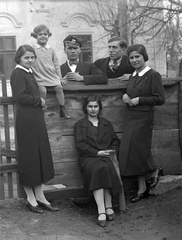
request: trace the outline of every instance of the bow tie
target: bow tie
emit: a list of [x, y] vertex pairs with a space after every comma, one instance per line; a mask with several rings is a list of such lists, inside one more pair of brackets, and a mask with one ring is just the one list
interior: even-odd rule
[[72, 62], [69, 62], [69, 64], [70, 66], [75, 65], [77, 65], [79, 63], [76, 61]]

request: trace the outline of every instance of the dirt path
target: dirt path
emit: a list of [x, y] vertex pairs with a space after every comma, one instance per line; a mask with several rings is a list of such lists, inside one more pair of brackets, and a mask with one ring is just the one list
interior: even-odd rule
[[118, 208], [117, 204], [115, 205], [116, 217], [115, 221], [109, 222], [107, 228], [102, 228], [96, 225], [96, 209], [94, 204], [89, 204], [75, 205], [71, 200], [62, 200], [54, 202], [54, 205], [59, 206], [61, 212], [52, 213], [50, 212], [40, 215], [27, 211], [23, 200], [8, 200], [0, 202], [1, 231], [0, 238], [2, 240], [94, 240], [98, 239], [105, 240], [182, 240], [182, 189], [177, 189], [166, 194], [155, 197], [151, 197], [134, 204], [129, 203], [129, 197], [126, 198], [128, 210], [126, 214], [120, 214], [117, 212]]

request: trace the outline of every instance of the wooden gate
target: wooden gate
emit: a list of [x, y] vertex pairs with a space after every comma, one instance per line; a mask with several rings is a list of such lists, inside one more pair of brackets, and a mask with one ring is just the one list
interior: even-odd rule
[[10, 95], [9, 90], [10, 88], [9, 81], [7, 81], [5, 76], [1, 74], [1, 86], [0, 93], [1, 91], [0, 100], [0, 139], [1, 143], [0, 166], [0, 199], [11, 198], [19, 197], [20, 193], [20, 191], [17, 174], [17, 166], [16, 145], [14, 127], [14, 118], [13, 99]]

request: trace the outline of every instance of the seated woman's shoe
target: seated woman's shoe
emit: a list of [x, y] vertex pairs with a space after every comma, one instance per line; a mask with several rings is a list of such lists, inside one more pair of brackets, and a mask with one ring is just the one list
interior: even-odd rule
[[[97, 224], [102, 227], [106, 227], [107, 225], [107, 220], [105, 219], [106, 220], [101, 220], [97, 219]], [[106, 213], [101, 213], [98, 215], [98, 219], [101, 214], [102, 214], [106, 215]]]
[[44, 213], [43, 209], [38, 206], [39, 205], [35, 206], [32, 206], [28, 201], [27, 199], [26, 203], [26, 207], [32, 212], [42, 214]]
[[149, 181], [150, 187], [153, 188], [156, 186], [159, 180], [159, 177], [162, 176], [163, 176], [163, 169], [161, 167], [157, 167], [156, 175], [152, 177]]
[[134, 197], [131, 199], [131, 202], [137, 202], [144, 198], [148, 198], [149, 197], [149, 193], [148, 188], [146, 191], [140, 194], [136, 194], [138, 195]]
[[40, 206], [44, 209], [49, 211], [56, 212], [54, 211], [59, 211], [59, 208], [55, 207], [54, 207], [50, 204], [46, 204], [37, 200], [37, 202], [39, 205]]
[[115, 214], [112, 207], [107, 207], [106, 210], [108, 209], [112, 209], [113, 213], [109, 214], [106, 213], [106, 217], [108, 221], [113, 221], [115, 218]]

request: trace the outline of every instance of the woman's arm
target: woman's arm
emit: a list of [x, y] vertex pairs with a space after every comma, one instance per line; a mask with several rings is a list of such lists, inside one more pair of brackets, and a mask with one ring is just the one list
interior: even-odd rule
[[[148, 96], [144, 96], [145, 94], [142, 95], [142, 92], [141, 92], [140, 96], [132, 98], [128, 104], [132, 107], [132, 106], [141, 105], [147, 105], [151, 106], [156, 105], [163, 105], [165, 102], [165, 97], [164, 88], [162, 84], [162, 79], [160, 74], [154, 70], [152, 70], [150, 77], [149, 75], [150, 80], [148, 80], [146, 84], [148, 88]], [[145, 91], [144, 89], [143, 91]]]
[[165, 102], [165, 97], [164, 88], [162, 84], [162, 80], [161, 76], [158, 72], [154, 71], [152, 72], [151, 81], [151, 86], [150, 84], [151, 91], [151, 95], [153, 96], [145, 97], [139, 97], [139, 104], [150, 105], [163, 105]]
[[16, 71], [15, 70], [11, 76], [10, 80], [13, 96], [15, 101], [19, 103], [21, 105], [30, 105], [35, 106], [40, 105], [41, 107], [41, 98], [39, 96], [31, 95], [30, 95], [26, 93], [26, 89], [25, 76], [20, 72]]

